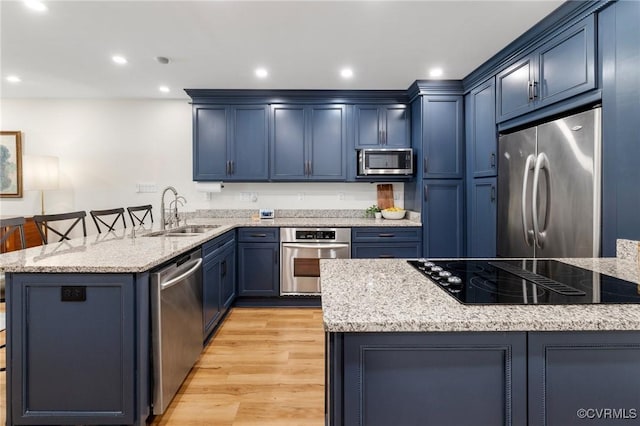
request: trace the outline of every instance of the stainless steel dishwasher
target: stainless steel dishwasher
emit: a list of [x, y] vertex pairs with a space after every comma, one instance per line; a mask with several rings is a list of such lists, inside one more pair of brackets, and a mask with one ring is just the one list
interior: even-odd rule
[[202, 260], [199, 250], [180, 257], [169, 265], [156, 272], [151, 274], [151, 296], [153, 367], [153, 414], [158, 415], [164, 412], [202, 351], [203, 347], [202, 274], [201, 270]]

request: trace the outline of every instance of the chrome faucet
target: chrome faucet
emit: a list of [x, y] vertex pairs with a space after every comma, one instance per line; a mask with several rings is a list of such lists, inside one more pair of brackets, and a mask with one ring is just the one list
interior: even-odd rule
[[[176, 227], [180, 225], [180, 221], [178, 209], [178, 206], [184, 206], [184, 203], [187, 203], [187, 200], [183, 196], [177, 195], [174, 200], [169, 203], [169, 210], [171, 217], [168, 222], [174, 221]], [[174, 206], [172, 209], [172, 205]]]
[[[174, 201], [176, 201], [178, 197], [178, 193], [176, 189], [172, 186], [168, 186], [163, 190], [161, 198], [161, 204], [160, 208], [161, 212], [161, 229], [165, 231], [167, 225], [165, 213], [165, 204], [164, 200], [166, 192], [170, 190], [171, 191], [173, 192], [174, 196]], [[169, 220], [171, 221], [171, 217]], [[176, 207], [177, 209], [177, 204]]]

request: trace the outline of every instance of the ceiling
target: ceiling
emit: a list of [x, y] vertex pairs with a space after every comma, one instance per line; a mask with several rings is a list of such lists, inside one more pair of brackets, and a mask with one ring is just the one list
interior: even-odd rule
[[[444, 79], [461, 79], [561, 4], [560, 0], [464, 1], [154, 1], [45, 1], [47, 12], [33, 12], [22, 1], [0, 0], [0, 98], [188, 98], [182, 88], [218, 89], [405, 89], [416, 79], [428, 79], [431, 67], [442, 67]], [[116, 65], [110, 58], [117, 54], [126, 56], [127, 65]], [[270, 76], [258, 79], [253, 72], [259, 66], [266, 68]], [[340, 69], [349, 66], [355, 75], [350, 79], [342, 79]], [[12, 84], [5, 79], [10, 75], [20, 76], [21, 82]], [[169, 64], [159, 64], [157, 56], [168, 57]], [[170, 87], [168, 94], [158, 91], [160, 84]]]

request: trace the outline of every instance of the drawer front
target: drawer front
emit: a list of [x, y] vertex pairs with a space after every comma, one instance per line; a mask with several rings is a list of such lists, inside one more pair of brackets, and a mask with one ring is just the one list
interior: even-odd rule
[[235, 237], [235, 231], [230, 231], [226, 233], [209, 241], [202, 246], [202, 255], [205, 261], [210, 257], [214, 255], [216, 251], [220, 249], [231, 241], [234, 241]]
[[352, 228], [352, 242], [374, 242], [378, 243], [389, 242], [419, 242], [421, 239], [421, 227], [366, 227], [364, 228]]
[[405, 242], [407, 243], [381, 244], [376, 244], [358, 243], [352, 244], [352, 258], [417, 258], [421, 256], [420, 249], [420, 244], [417, 242]]
[[275, 227], [251, 227], [247, 228], [240, 228], [238, 231], [238, 238], [239, 242], [279, 242], [279, 228]]

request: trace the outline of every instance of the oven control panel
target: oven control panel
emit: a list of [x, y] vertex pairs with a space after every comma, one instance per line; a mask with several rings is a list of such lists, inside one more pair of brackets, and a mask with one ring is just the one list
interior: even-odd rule
[[296, 240], [336, 240], [336, 230], [297, 230], [295, 233]]

